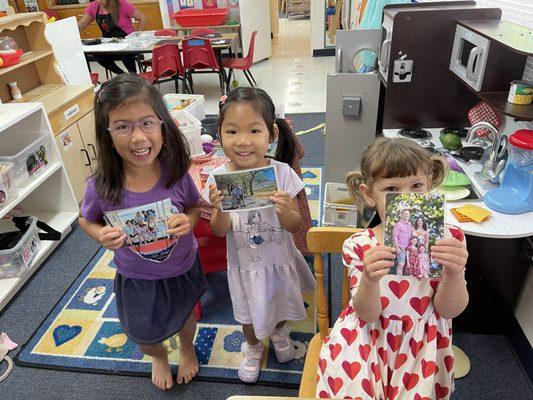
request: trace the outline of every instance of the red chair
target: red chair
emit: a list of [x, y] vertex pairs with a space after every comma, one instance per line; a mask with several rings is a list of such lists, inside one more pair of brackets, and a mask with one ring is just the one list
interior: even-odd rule
[[255, 42], [257, 31], [254, 31], [251, 36], [251, 38], [247, 56], [243, 58], [227, 58], [223, 59], [222, 63], [224, 68], [228, 68], [229, 70], [227, 81], [228, 90], [231, 83], [231, 78], [234, 70], [242, 70], [248, 81], [252, 87], [258, 86], [256, 82], [250, 71], [253, 62], [253, 58]]
[[[225, 271], [227, 267], [226, 254], [226, 241], [225, 237], [216, 237], [211, 230], [210, 221], [201, 217], [194, 229], [194, 234], [198, 243], [198, 252], [202, 266], [203, 271], [206, 275], [213, 272]], [[195, 307], [194, 312], [197, 320], [201, 320], [202, 316], [201, 304], [199, 301]]]
[[211, 34], [215, 34], [216, 32], [215, 30], [208, 28], [198, 28], [191, 31], [191, 36], [198, 37], [202, 37]]
[[193, 86], [192, 73], [218, 73], [222, 95], [225, 93], [225, 73], [217, 61], [212, 47], [210, 41], [207, 39], [195, 37], [191, 37], [183, 39], [182, 44], [183, 58], [183, 62], [185, 70], [185, 80], [187, 80], [190, 86], [191, 93], [193, 93]]
[[[185, 73], [181, 60], [179, 48], [177, 44], [165, 44], [154, 48], [152, 58], [152, 69], [148, 72], [143, 72], [138, 75], [152, 84], [170, 81], [175, 81], [175, 86], [176, 92], [179, 92], [179, 83], [180, 77], [183, 77]], [[185, 79], [183, 79], [183, 89], [186, 90], [187, 85]]]
[[[154, 35], [156, 36], [163, 37], [167, 36], [172, 37], [176, 37], [177, 35], [176, 31], [171, 29], [160, 29], [162, 30], [157, 30]], [[145, 60], [141, 58], [139, 63], [140, 71], [143, 72], [147, 72], [151, 65], [152, 60], [151, 59]]]

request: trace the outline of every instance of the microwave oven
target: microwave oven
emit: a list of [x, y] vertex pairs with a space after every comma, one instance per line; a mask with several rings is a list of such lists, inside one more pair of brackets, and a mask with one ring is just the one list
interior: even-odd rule
[[462, 26], [457, 25], [453, 45], [449, 69], [476, 91], [480, 91], [482, 86], [485, 71], [490, 48], [490, 41], [486, 38]]
[[473, 90], [477, 92], [501, 92], [509, 90], [509, 85], [512, 80], [521, 79], [524, 72], [527, 57], [500, 42], [502, 36], [495, 33], [502, 24], [501, 19], [488, 19], [483, 21], [463, 20], [457, 21], [451, 54], [449, 62], [449, 70]]

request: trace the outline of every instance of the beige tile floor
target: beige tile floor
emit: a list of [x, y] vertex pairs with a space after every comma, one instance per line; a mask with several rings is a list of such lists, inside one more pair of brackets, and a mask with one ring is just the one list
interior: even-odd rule
[[[334, 71], [334, 57], [312, 57], [310, 42], [310, 20], [296, 20], [280, 19], [280, 34], [272, 40], [272, 58], [255, 63], [251, 70], [257, 84], [271, 96], [276, 105], [283, 105], [285, 113], [312, 112], [325, 112], [326, 74]], [[198, 74], [193, 76], [195, 93], [204, 95], [206, 99], [206, 114], [218, 114], [218, 102], [221, 95], [218, 78], [215, 74]], [[174, 92], [174, 83], [165, 83], [160, 85], [161, 92], [165, 94]], [[240, 86], [245, 86], [249, 85], [241, 71], [237, 71], [235, 76]], [[101, 77], [106, 75], [97, 64], [92, 63], [91, 67], [94, 72], [99, 72]]]

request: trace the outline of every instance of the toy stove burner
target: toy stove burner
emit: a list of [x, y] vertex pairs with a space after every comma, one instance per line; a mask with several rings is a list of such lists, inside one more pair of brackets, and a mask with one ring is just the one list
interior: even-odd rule
[[412, 139], [426, 139], [431, 138], [431, 133], [426, 130], [419, 128], [404, 128], [399, 131], [398, 134], [405, 137]]
[[457, 153], [461, 156], [470, 160], [480, 160], [484, 152], [484, 148], [479, 146], [467, 146], [469, 147], [464, 147], [458, 150]]
[[460, 137], [466, 137], [468, 130], [467, 128], [448, 127], [446, 128], [445, 128], [440, 131], [440, 135], [450, 133], [456, 134]]

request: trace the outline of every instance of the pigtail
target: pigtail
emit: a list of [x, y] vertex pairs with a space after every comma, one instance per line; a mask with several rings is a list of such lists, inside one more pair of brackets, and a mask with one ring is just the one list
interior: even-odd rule
[[431, 181], [430, 186], [433, 188], [440, 186], [444, 180], [448, 172], [449, 168], [447, 163], [445, 159], [441, 157], [437, 156], [433, 156], [431, 159]]
[[345, 182], [348, 188], [351, 197], [358, 210], [362, 213], [366, 205], [365, 200], [360, 192], [359, 186], [364, 182], [363, 174], [359, 171], [351, 171], [346, 175]]
[[277, 125], [279, 132], [278, 143], [275, 154], [275, 160], [281, 162], [286, 163], [290, 165], [292, 164], [296, 155], [297, 145], [297, 139], [292, 130], [290, 126], [285, 119], [281, 118], [276, 118], [274, 123]]

